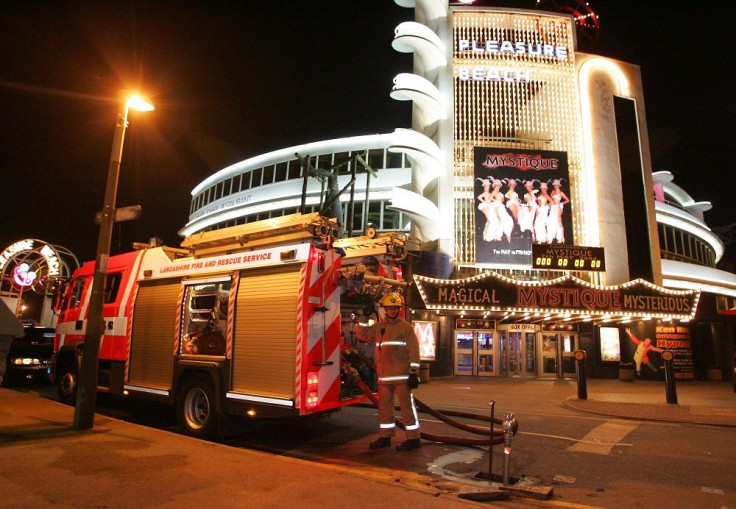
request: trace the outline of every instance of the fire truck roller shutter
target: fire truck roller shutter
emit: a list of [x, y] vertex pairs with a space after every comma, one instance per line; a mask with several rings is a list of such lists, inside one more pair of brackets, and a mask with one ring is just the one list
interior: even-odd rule
[[232, 392], [276, 398], [291, 399], [295, 396], [296, 333], [297, 325], [297, 302], [301, 265], [295, 265], [262, 270], [246, 271], [241, 275], [237, 299], [235, 330], [233, 344], [233, 369]]
[[180, 280], [170, 281], [141, 282], [134, 305], [129, 364], [129, 384], [144, 387], [166, 390], [170, 390], [173, 366], [172, 343], [177, 333], [175, 329], [178, 297], [180, 284]]

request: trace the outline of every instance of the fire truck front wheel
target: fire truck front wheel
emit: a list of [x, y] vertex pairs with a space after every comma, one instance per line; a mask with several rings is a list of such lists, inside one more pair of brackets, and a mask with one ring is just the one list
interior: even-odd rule
[[184, 432], [191, 436], [199, 438], [211, 438], [216, 434], [218, 422], [218, 416], [215, 409], [215, 393], [211, 382], [203, 376], [194, 376], [185, 381], [177, 399], [177, 408], [178, 420]]
[[57, 375], [57, 393], [61, 402], [68, 405], [74, 405], [76, 399], [77, 377], [76, 371], [73, 366], [66, 365], [61, 368]]

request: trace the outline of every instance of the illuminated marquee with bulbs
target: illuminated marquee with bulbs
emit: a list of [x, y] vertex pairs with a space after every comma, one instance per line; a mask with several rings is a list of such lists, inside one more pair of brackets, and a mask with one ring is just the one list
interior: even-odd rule
[[427, 309], [442, 310], [466, 310], [498, 312], [539, 313], [557, 316], [561, 318], [574, 316], [601, 317], [624, 319], [652, 318], [690, 320], [695, 316], [700, 295], [700, 291], [674, 291], [657, 286], [640, 278], [617, 286], [603, 286], [591, 284], [569, 275], [541, 283], [519, 282], [492, 272], [486, 272], [477, 276], [455, 280], [444, 280], [414, 275], [415, 282]]

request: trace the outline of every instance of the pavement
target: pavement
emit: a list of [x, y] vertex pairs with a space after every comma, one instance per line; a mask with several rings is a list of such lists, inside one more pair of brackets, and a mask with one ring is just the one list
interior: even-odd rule
[[[0, 388], [0, 506], [4, 509], [33, 508], [178, 508], [187, 506], [269, 508], [343, 508], [347, 505], [376, 508], [419, 507], [424, 509], [456, 507], [510, 507], [466, 499], [437, 489], [410, 472], [377, 468], [359, 468], [349, 465], [329, 465], [205, 441], [96, 414], [93, 429], [80, 431], [73, 428], [74, 408], [33, 393]], [[478, 388], [477, 393], [504, 393], [518, 401], [539, 398], [567, 409], [627, 419], [676, 422], [736, 427], [736, 395], [732, 382], [685, 382], [676, 386], [677, 403], [669, 403], [662, 382], [625, 382], [618, 380], [587, 380], [585, 394], [580, 394], [575, 380], [552, 381], [450, 377], [436, 378], [420, 386], [421, 400], [432, 405], [465, 405], [457, 389], [463, 386]], [[347, 504], [345, 496], [357, 497]]]
[[564, 405], [576, 410], [613, 417], [646, 421], [657, 421], [687, 423], [706, 425], [736, 427], [736, 393], [732, 382], [717, 382], [691, 381], [676, 383], [674, 392], [670, 392], [668, 402], [668, 394], [663, 382], [647, 381], [628, 382], [617, 380], [587, 381], [587, 398], [581, 399], [578, 395], [565, 397]]

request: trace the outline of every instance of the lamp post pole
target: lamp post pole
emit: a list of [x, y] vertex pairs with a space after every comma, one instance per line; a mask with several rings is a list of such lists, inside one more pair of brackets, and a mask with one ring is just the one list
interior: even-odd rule
[[128, 112], [131, 107], [148, 112], [154, 108], [139, 98], [134, 99], [130, 98], [121, 105], [117, 119], [108, 171], [106, 188], [100, 223], [100, 227], [89, 307], [81, 369], [77, 378], [77, 389], [74, 419], [74, 428], [78, 430], [93, 428], [97, 393], [99, 352], [105, 328], [105, 324], [102, 311], [106, 284], [106, 280], [112, 233], [115, 219], [115, 208], [118, 183]]

